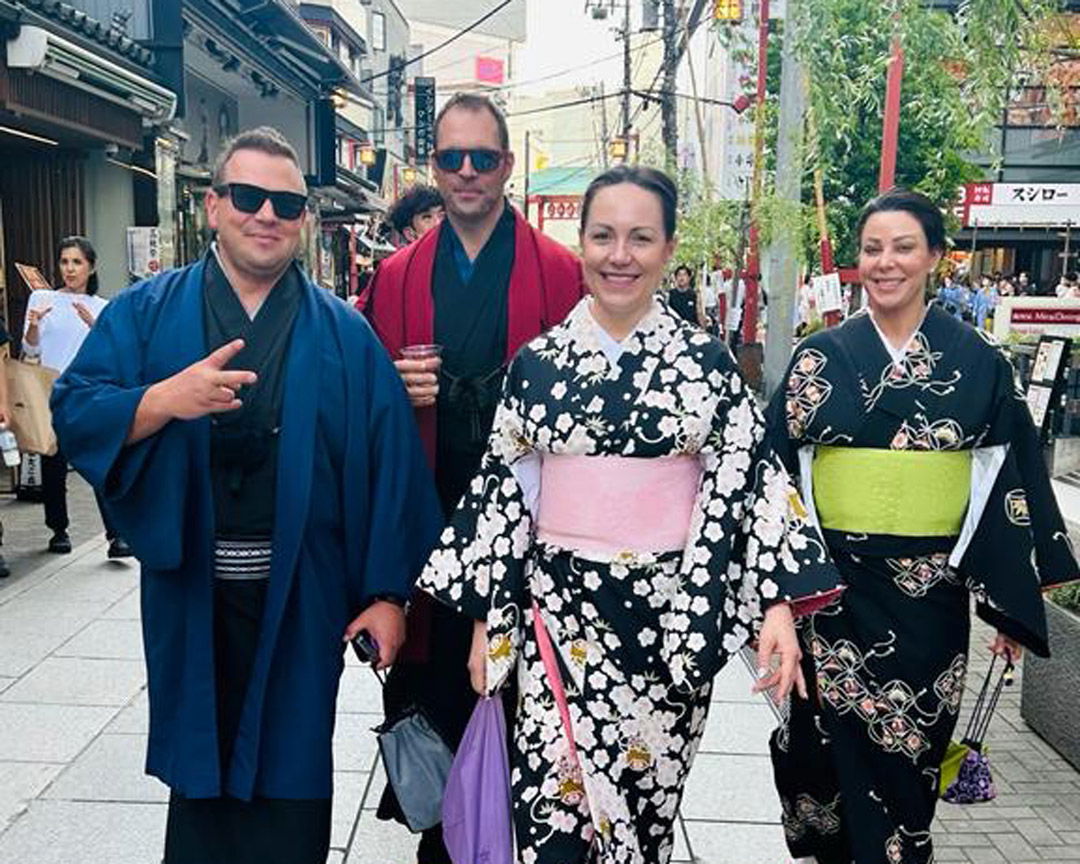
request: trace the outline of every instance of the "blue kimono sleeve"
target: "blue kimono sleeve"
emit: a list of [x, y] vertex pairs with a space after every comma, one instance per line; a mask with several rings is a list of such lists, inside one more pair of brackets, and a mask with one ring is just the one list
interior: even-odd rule
[[184, 507], [188, 485], [188, 447], [180, 424], [170, 424], [155, 435], [128, 447], [125, 443], [137, 409], [151, 382], [143, 381], [141, 331], [137, 308], [130, 295], [122, 295], [105, 307], [73, 362], [56, 383], [51, 400], [53, 421], [62, 452], [79, 473], [101, 494], [118, 531], [131, 545], [139, 560], [150, 569], [170, 570], [182, 563]]

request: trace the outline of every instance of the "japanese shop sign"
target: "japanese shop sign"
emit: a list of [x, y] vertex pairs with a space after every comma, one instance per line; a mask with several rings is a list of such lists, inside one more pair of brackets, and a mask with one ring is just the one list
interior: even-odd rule
[[427, 165], [434, 147], [434, 128], [436, 96], [436, 81], [434, 77], [420, 76], [415, 78], [414, 84], [416, 164], [420, 166]]
[[1033, 225], [1050, 226], [1080, 225], [1080, 183], [1054, 183], [1044, 184], [974, 183], [966, 185], [963, 208], [963, 222], [966, 227], [1009, 227]]

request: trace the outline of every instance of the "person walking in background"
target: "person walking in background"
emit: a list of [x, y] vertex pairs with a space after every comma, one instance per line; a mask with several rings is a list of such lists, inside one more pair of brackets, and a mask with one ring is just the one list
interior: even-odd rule
[[103, 494], [142, 563], [141, 598], [150, 719], [147, 771], [170, 786], [164, 864], [324, 864], [331, 839], [332, 737], [345, 640], [365, 630], [377, 643], [379, 668], [390, 666], [404, 637], [404, 609], [411, 585], [442, 523], [410, 407], [397, 373], [361, 315], [312, 283], [295, 261], [307, 215], [307, 189], [295, 150], [278, 131], [264, 127], [234, 137], [218, 159], [205, 207], [216, 240], [201, 261], [134, 286], [112, 302], [55, 389], [52, 402], [57, 433], [74, 466]]
[[960, 280], [955, 278], [950, 274], [946, 274], [938, 290], [937, 301], [948, 314], [960, 321], [970, 318], [970, 293], [966, 285]]
[[998, 631], [991, 650], [1015, 661], [1024, 645], [1043, 657], [1049, 652], [1041, 589], [1080, 578], [1026, 402], [1016, 393], [1011, 362], [994, 345], [924, 299], [925, 287], [946, 246], [942, 209], [921, 194], [894, 189], [866, 204], [857, 227], [859, 277], [869, 296], [869, 311], [801, 343], [769, 408], [770, 436], [792, 475], [800, 478], [804, 500], [846, 585], [839, 607], [816, 613], [802, 629], [805, 678], [812, 684], [809, 701], [793, 700], [788, 724], [773, 735], [771, 746], [789, 851], [822, 864], [928, 864], [935, 859], [930, 829], [937, 801], [940, 766], [958, 719], [968, 663], [971, 597], [980, 617]]
[[[434, 175], [445, 205], [445, 218], [437, 229], [382, 262], [374, 278], [366, 315], [395, 360], [417, 415], [444, 513], [452, 513], [480, 464], [500, 395], [507, 362], [521, 345], [562, 320], [584, 293], [580, 264], [574, 255], [530, 226], [505, 199], [505, 187], [514, 166], [506, 121], [499, 108], [483, 96], [460, 94], [448, 100], [435, 121]], [[414, 703], [425, 707], [452, 749], [459, 743], [476, 701], [466, 669], [473, 622], [420, 593], [410, 608], [408, 641], [384, 688], [385, 709], [390, 718]], [[442, 840], [441, 825], [423, 832], [418, 848], [418, 864], [451, 864]], [[392, 790], [388, 786], [377, 811], [380, 819], [403, 819]], [[406, 359], [403, 348], [440, 345], [442, 358]]]
[[992, 316], [999, 300], [997, 289], [993, 279], [984, 275], [980, 280], [979, 287], [972, 292], [971, 308], [974, 327], [981, 330], [988, 330], [992, 325]]
[[[10, 425], [11, 412], [8, 391], [7, 377], [5, 374], [0, 374], [0, 427], [7, 429]], [[0, 372], [3, 364], [9, 356], [11, 339], [6, 328], [0, 323]], [[0, 578], [10, 577], [11, 571], [3, 556], [0, 554]], [[3, 542], [3, 526], [0, 522], [0, 546]]]
[[1067, 299], [1080, 299], [1080, 275], [1073, 271], [1069, 271], [1064, 273], [1061, 280], [1056, 287], [1055, 293], [1058, 298]]
[[1016, 281], [1016, 294], [1019, 296], [1040, 296], [1043, 292], [1039, 291], [1039, 286], [1035, 283], [1031, 281], [1029, 273], [1022, 271], [1018, 275]]
[[386, 221], [396, 236], [395, 245], [399, 247], [406, 246], [418, 240], [433, 228], [437, 227], [443, 216], [443, 204], [441, 195], [437, 189], [424, 184], [416, 184], [396, 200], [386, 214]]
[[[62, 286], [54, 290], [39, 290], [31, 293], [27, 307], [22, 344], [24, 357], [63, 374], [74, 359], [108, 301], [98, 296], [99, 282], [96, 271], [97, 253], [86, 237], [70, 236], [61, 240], [58, 247], [58, 269]], [[69, 554], [73, 547], [68, 532], [67, 484], [68, 460], [61, 447], [53, 456], [41, 456], [42, 484], [46, 526], [53, 532], [48, 545], [50, 553]], [[108, 510], [98, 494], [97, 503], [109, 544], [108, 558], [128, 558], [133, 553], [125, 540], [117, 535]]]
[[672, 284], [666, 294], [666, 298], [673, 311], [686, 321], [697, 326], [702, 326], [699, 310], [698, 296], [693, 273], [687, 265], [681, 264], [675, 268]]
[[[531, 342], [514, 357], [482, 466], [417, 585], [474, 621], [468, 669], [476, 692], [493, 695], [516, 676], [520, 696], [511, 750], [514, 820], [521, 860], [533, 864], [666, 864], [673, 851], [676, 814], [709, 709], [712, 678], [748, 639], [758, 636], [759, 690], [776, 688], [777, 699], [801, 689], [793, 614], [836, 600], [839, 577], [789, 495], [791, 481], [764, 443], [765, 429], [752, 394], [723, 343], [674, 314], [657, 296], [676, 243], [677, 190], [670, 178], [655, 169], [620, 166], [595, 178], [583, 198], [580, 238], [591, 297], [581, 300], [563, 323]], [[542, 659], [547, 639], [555, 646], [552, 661]], [[767, 669], [774, 652], [781, 660], [777, 673]]]

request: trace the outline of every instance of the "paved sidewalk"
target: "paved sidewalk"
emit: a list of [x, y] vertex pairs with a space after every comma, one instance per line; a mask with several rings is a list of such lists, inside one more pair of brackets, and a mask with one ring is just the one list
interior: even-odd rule
[[[106, 562], [101, 536], [82, 543], [70, 557], [10, 555], [26, 565], [0, 584], [0, 864], [158, 864], [163, 841], [166, 789], [142, 773], [147, 726], [144, 674], [140, 643], [137, 566]], [[688, 785], [678, 839], [676, 860], [721, 864], [784, 864], [789, 860], [783, 844], [766, 745], [767, 732], [775, 724], [771, 710], [749, 692], [750, 674], [736, 661], [720, 676], [705, 737]], [[1080, 776], [1024, 725], [1019, 716], [1019, 685], [1006, 693], [989, 738], [1000, 796], [996, 802], [972, 807], [940, 806], [935, 833], [939, 861], [1024, 864], [1080, 861]], [[350, 660], [342, 685], [336, 741], [336, 796], [330, 864], [411, 864], [415, 840], [404, 829], [374, 820], [374, 808], [384, 781], [376, 762], [372, 727], [380, 721], [378, 685], [372, 674]], [[0, 516], [8, 527], [8, 539], [26, 535], [39, 545], [46, 534], [30, 530], [41, 509], [0, 502]], [[969, 690], [969, 704], [980, 682], [987, 632], [979, 627], [972, 643], [977, 647]], [[73, 496], [89, 507], [88, 490], [77, 480]], [[1071, 512], [1080, 519], [1080, 500]]]

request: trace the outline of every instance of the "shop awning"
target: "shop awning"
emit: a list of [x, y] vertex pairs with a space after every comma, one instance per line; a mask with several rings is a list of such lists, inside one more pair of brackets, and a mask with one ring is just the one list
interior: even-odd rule
[[238, 0], [240, 20], [251, 27], [284, 62], [315, 76], [324, 87], [341, 87], [358, 95], [364, 93], [361, 84], [348, 67], [311, 31], [300, 17], [297, 10], [283, 0]]

